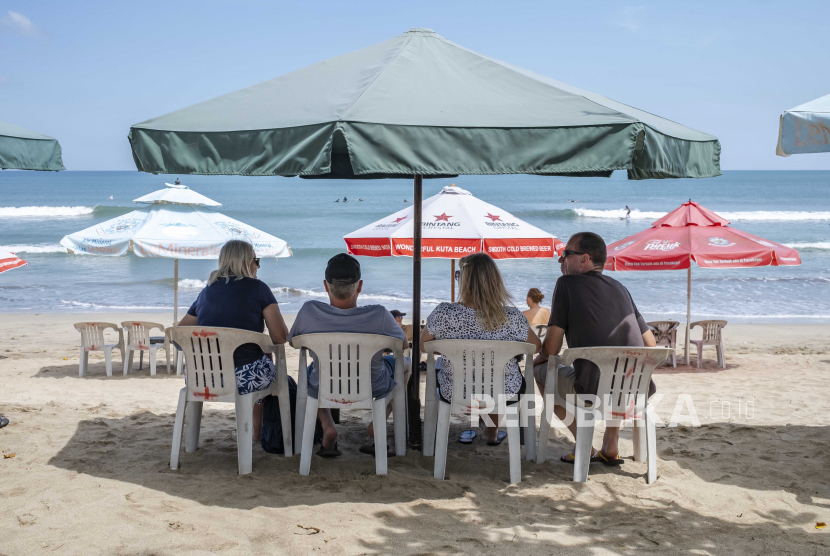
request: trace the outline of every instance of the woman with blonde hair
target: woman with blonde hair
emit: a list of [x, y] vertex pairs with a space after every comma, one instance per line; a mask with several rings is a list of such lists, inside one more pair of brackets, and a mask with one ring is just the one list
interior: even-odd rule
[[[288, 330], [280, 313], [278, 304], [270, 288], [256, 277], [260, 262], [251, 243], [239, 240], [230, 240], [221, 249], [218, 262], [218, 269], [211, 272], [208, 282], [179, 324], [181, 326], [205, 326], [235, 328], [262, 333], [267, 324], [269, 336], [274, 344], [286, 343]], [[276, 370], [273, 362], [257, 344], [243, 344], [234, 353], [237, 387], [240, 395], [268, 389], [276, 377]], [[256, 405], [254, 409], [254, 441], [259, 443], [262, 417], [262, 405]]]
[[524, 311], [523, 313], [528, 320], [531, 326], [540, 325], [547, 325], [550, 319], [550, 311], [544, 307], [540, 307], [541, 302], [545, 296], [538, 288], [532, 288], [528, 291], [526, 301], [529, 309]]
[[[537, 353], [542, 344], [530, 328], [527, 318], [513, 304], [497, 266], [491, 257], [485, 253], [477, 253], [462, 258], [459, 263], [460, 273], [460, 284], [459, 301], [455, 303], [440, 303], [427, 319], [420, 341], [422, 351], [426, 342], [436, 339], [471, 339], [520, 341], [535, 344]], [[517, 360], [513, 358], [505, 367], [505, 395], [511, 400], [506, 403], [512, 405], [524, 391], [525, 385]], [[453, 384], [451, 363], [442, 356], [437, 376], [441, 401], [451, 403]], [[506, 432], [498, 430], [499, 415], [493, 415], [494, 426], [486, 428], [486, 439], [489, 445], [499, 445], [506, 437]], [[475, 431], [463, 431], [460, 441], [469, 444], [475, 436]]]

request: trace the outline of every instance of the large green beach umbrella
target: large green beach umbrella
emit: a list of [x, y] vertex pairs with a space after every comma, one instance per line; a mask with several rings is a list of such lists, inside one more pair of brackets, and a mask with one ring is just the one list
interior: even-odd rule
[[[137, 169], [151, 173], [296, 176], [329, 179], [414, 178], [413, 323], [420, 321], [421, 210], [422, 179], [463, 174], [522, 174], [609, 177], [614, 170], [627, 170], [629, 179], [708, 177], [720, 176], [720, 145], [716, 137], [458, 46], [428, 29], [412, 29], [388, 41], [318, 63], [271, 80], [140, 123], [130, 128], [129, 137]], [[411, 440], [420, 440], [417, 364], [410, 387], [412, 417]], [[413, 360], [419, 361], [418, 345], [413, 348]]]
[[0, 121], [0, 169], [8, 169], [54, 171], [65, 170], [61, 156], [62, 152], [59, 142], [55, 139], [10, 123]]
[[776, 154], [784, 157], [797, 154], [830, 152], [830, 94], [785, 111], [780, 117], [778, 143], [776, 149]]

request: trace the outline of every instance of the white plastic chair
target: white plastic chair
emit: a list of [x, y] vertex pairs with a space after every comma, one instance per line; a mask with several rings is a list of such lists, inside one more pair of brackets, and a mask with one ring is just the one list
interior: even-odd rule
[[[505, 416], [505, 426], [507, 430], [510, 462], [510, 483], [521, 482], [521, 461], [519, 427], [522, 419], [528, 419], [525, 434], [526, 458], [534, 461], [536, 445], [535, 416], [527, 416], [527, 399], [533, 399], [535, 389], [532, 371], [532, 361], [536, 346], [525, 342], [482, 340], [434, 340], [424, 344], [427, 355], [427, 380], [424, 433], [424, 456], [435, 455], [434, 477], [443, 481], [445, 474], [450, 420], [451, 414], [470, 414], [478, 405], [475, 395], [484, 394], [496, 402], [495, 412], [500, 412], [499, 401], [504, 399], [505, 367], [509, 360], [519, 355], [525, 355], [526, 397], [517, 404], [519, 411], [518, 419], [514, 420]], [[452, 363], [453, 389], [451, 404], [439, 402], [434, 358], [435, 354], [441, 354]]]
[[[144, 350], [148, 352], [151, 377], [156, 375], [156, 366], [157, 350], [162, 349], [166, 352], [167, 373], [170, 374], [170, 350], [169, 339], [165, 332], [165, 327], [157, 323], [145, 321], [125, 321], [120, 324], [127, 332], [126, 353], [124, 360], [124, 369], [123, 373], [125, 376], [133, 371], [133, 363], [134, 353], [137, 351], [143, 355]], [[164, 343], [155, 343], [151, 341], [150, 331], [154, 329], [159, 329], [164, 335]]]
[[[273, 345], [268, 335], [238, 329], [195, 326], [197, 327], [173, 327], [166, 329], [171, 341], [178, 345], [187, 361], [186, 368], [186, 386], [180, 391], [173, 433], [170, 466], [173, 470], [178, 468], [183, 428], [187, 419], [185, 452], [189, 453], [198, 449], [203, 402], [234, 403], [236, 412], [238, 463], [239, 475], [252, 472], [253, 407], [255, 402], [269, 395], [278, 395], [286, 457], [291, 457], [293, 448], [290, 421], [290, 406], [285, 358], [284, 345]], [[269, 389], [242, 395], [238, 393], [233, 356], [236, 348], [247, 343], [258, 344], [266, 354], [276, 354], [276, 379]]]
[[[315, 427], [318, 408], [371, 409], [373, 414], [376, 472], [379, 476], [387, 474], [386, 406], [391, 395], [393, 403], [395, 454], [402, 457], [406, 452], [406, 408], [402, 343], [400, 339], [382, 335], [339, 333], [321, 333], [294, 336], [291, 343], [294, 347], [301, 350], [299, 361], [296, 421], [296, 433], [302, 440], [300, 470], [300, 475], [308, 475], [310, 471]], [[395, 387], [388, 397], [372, 400], [371, 362], [372, 356], [385, 349], [391, 350], [395, 355]], [[316, 357], [319, 380], [318, 399], [308, 396], [307, 351], [311, 351]]]
[[[587, 482], [595, 422], [609, 416], [611, 422], [634, 420], [634, 460], [648, 462], [647, 484], [653, 483], [657, 476], [656, 426], [648, 411], [648, 388], [654, 368], [667, 360], [673, 350], [666, 348], [622, 347], [566, 348], [561, 358], [549, 357], [546, 373], [544, 410], [540, 433], [537, 463], [545, 462], [550, 424], [554, 416], [553, 412], [554, 402], [565, 407], [576, 420], [577, 428], [573, 482]], [[586, 405], [579, 395], [575, 396], [575, 406], [556, 393], [558, 364], [569, 366], [578, 359], [590, 361], [599, 367], [601, 374], [596, 398], [600, 403], [596, 406]], [[594, 411], [602, 414], [597, 416]]]
[[703, 346], [710, 345], [714, 346], [716, 350], [718, 364], [723, 368], [726, 368], [722, 334], [722, 329], [727, 325], [727, 321], [723, 320], [709, 320], [690, 323], [690, 336], [691, 330], [698, 326], [702, 327], [702, 338], [699, 340], [690, 339], [690, 343], [695, 344], [697, 348], [697, 368], [702, 368], [703, 352]]
[[[666, 320], [668, 321], [658, 321], [648, 322], [647, 325], [652, 327], [657, 346], [665, 346], [676, 350], [676, 337], [678, 328], [680, 323], [676, 321]], [[676, 353], [672, 351], [671, 360], [673, 368], [676, 368]]]
[[[105, 356], [106, 366], [106, 376], [112, 376], [112, 349], [119, 349], [122, 357], [122, 363], [125, 358], [125, 351], [123, 333], [122, 329], [115, 324], [103, 322], [83, 322], [72, 325], [81, 333], [81, 341], [79, 363], [79, 377], [83, 377], [88, 368], [88, 356], [91, 351], [103, 351]], [[105, 343], [104, 332], [107, 329], [111, 329], [116, 331], [119, 336], [118, 342], [109, 344]]]

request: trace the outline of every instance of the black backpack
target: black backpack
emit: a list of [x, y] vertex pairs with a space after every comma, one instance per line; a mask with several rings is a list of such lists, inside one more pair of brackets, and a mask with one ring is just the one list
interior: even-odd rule
[[[275, 454], [284, 454], [283, 429], [278, 396], [269, 396], [263, 398], [263, 416], [261, 432], [261, 446], [265, 452]], [[292, 444], [295, 448], [295, 452], [299, 452], [296, 435], [294, 417], [296, 413], [297, 393], [297, 385], [292, 377], [288, 375], [288, 387], [290, 403], [290, 413], [292, 437]]]

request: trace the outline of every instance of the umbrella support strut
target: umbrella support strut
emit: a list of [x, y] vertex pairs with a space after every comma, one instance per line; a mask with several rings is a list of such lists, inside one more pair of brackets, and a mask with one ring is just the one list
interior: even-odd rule
[[455, 259], [451, 259], [451, 302], [455, 304]]
[[690, 356], [689, 352], [690, 346], [690, 308], [691, 286], [691, 261], [687, 274], [687, 319], [685, 336], [684, 359], [684, 365], [690, 365]]
[[178, 280], [178, 258], [174, 258], [174, 322], [174, 326], [178, 325]]
[[408, 387], [409, 408], [409, 444], [411, 448], [422, 449], [422, 430], [420, 392], [420, 349], [419, 344], [420, 336], [421, 270], [422, 210], [422, 175], [414, 175], [414, 203], [413, 266], [413, 308], [412, 312], [413, 334], [413, 340], [411, 348], [411, 376]]

